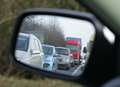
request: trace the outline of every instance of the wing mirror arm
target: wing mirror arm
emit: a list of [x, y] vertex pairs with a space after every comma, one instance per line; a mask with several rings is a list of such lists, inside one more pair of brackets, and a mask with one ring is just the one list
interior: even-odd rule
[[34, 50], [30, 49], [30, 54], [33, 55], [33, 51]]

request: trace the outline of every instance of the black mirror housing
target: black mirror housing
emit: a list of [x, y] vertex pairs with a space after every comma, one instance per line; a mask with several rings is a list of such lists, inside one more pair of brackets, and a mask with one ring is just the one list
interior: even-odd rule
[[[84, 84], [94, 84], [95, 80], [92, 76], [94, 72], [94, 75], [97, 74], [99, 73], [97, 72], [99, 71], [102, 70], [102, 69], [98, 70], [96, 67], [93, 63], [96, 57], [98, 57], [98, 59], [99, 60], [100, 57], [101, 59], [101, 54], [102, 55], [106, 55], [106, 53], [110, 53], [111, 55], [107, 55], [108, 58], [109, 57], [112, 56], [112, 52], [112, 48], [110, 44], [105, 39], [102, 33], [102, 30], [103, 26], [96, 18], [96, 17], [89, 13], [78, 12], [74, 11], [65, 10], [51, 9], [41, 9], [37, 8], [39, 9], [30, 9], [24, 12], [19, 16], [18, 17], [16, 21], [15, 28], [13, 35], [11, 46], [12, 50], [11, 49], [11, 53], [13, 56], [14, 61], [19, 65], [20, 65], [27, 68], [28, 70], [38, 72], [41, 74], [51, 77], [62, 79], [69, 80], [77, 82], [80, 82]], [[51, 15], [65, 17], [73, 18], [77, 19], [81, 19], [86, 20], [90, 22], [94, 25], [96, 34], [95, 36], [95, 40], [92, 48], [90, 57], [88, 62], [86, 66], [82, 75], [78, 76], [74, 77], [76, 76], [68, 76], [52, 72], [41, 70], [37, 68], [31, 67], [16, 60], [15, 54], [15, 50], [16, 42], [18, 36], [19, 30], [22, 24], [23, 19], [27, 16], [32, 15], [39, 15], [37, 14], [44, 15]], [[104, 50], [102, 49], [106, 50], [110, 49], [109, 52], [106, 51], [106, 52], [102, 52], [101, 50]], [[84, 53], [88, 52], [86, 51], [88, 50], [84, 48]], [[97, 84], [101, 83], [100, 82], [99, 79]], [[101, 73], [101, 77], [103, 74], [105, 73]], [[99, 78], [98, 77], [97, 75], [96, 76], [95, 78]], [[106, 56], [103, 56], [102, 57], [105, 58]], [[99, 66], [97, 63], [96, 65], [99, 67]], [[95, 61], [97, 62], [95, 63], [99, 62], [99, 61]], [[95, 70], [96, 68], [98, 71], [96, 71], [96, 70]], [[99, 45], [100, 43], [101, 45], [101, 46]], [[99, 50], [97, 50], [98, 48]]]

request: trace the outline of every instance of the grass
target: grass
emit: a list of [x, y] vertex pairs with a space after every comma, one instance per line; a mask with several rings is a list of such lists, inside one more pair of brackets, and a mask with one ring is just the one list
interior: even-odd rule
[[39, 79], [41, 80], [34, 80], [20, 79], [14, 77], [10, 77], [0, 76], [0, 87], [83, 87], [79, 85], [81, 84], [78, 84], [71, 82], [64, 81], [58, 80], [45, 78], [44, 80]]

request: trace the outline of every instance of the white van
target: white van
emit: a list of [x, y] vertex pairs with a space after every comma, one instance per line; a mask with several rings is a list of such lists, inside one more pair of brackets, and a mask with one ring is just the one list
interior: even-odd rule
[[41, 43], [39, 39], [34, 35], [32, 34], [20, 33], [17, 40], [16, 46], [16, 50], [15, 55], [18, 61], [19, 61], [34, 67], [41, 68], [42, 63], [44, 55]]

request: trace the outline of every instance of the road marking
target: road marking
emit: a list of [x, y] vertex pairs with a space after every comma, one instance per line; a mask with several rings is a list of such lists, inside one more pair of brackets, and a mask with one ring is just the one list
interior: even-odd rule
[[81, 65], [78, 65], [80, 66], [76, 69], [75, 68], [74, 72], [71, 74], [74, 75], [78, 72], [79, 69], [80, 71]]

